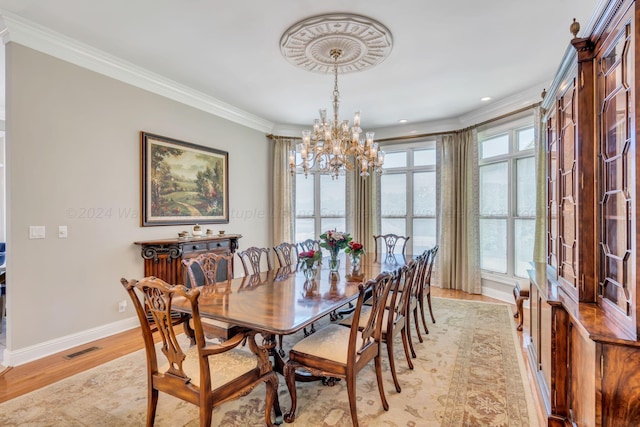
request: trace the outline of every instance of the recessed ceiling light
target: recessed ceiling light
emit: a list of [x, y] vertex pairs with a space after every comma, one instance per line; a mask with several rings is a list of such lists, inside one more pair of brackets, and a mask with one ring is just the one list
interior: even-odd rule
[[401, 119], [397, 121], [400, 123], [406, 123], [409, 121], [406, 119]]
[[491, 100], [493, 98], [489, 97], [484, 97], [480, 99], [480, 100], [484, 102], [487, 101]]

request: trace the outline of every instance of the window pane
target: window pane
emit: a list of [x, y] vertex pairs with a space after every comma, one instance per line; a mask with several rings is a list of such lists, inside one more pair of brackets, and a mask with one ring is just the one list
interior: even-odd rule
[[423, 173], [415, 173], [414, 176], [413, 193], [414, 215], [419, 216], [436, 216], [436, 172], [425, 172]]
[[321, 216], [345, 216], [346, 196], [346, 179], [344, 175], [340, 176], [336, 179], [332, 179], [330, 175], [320, 175], [320, 194]]
[[480, 142], [480, 158], [483, 159], [500, 155], [504, 155], [509, 153], [509, 138], [508, 134], [503, 134]]
[[391, 234], [389, 233], [400, 235], [406, 235], [406, 230], [405, 219], [397, 218], [392, 219], [390, 218], [381, 218], [381, 234]]
[[480, 219], [480, 239], [481, 261], [481, 269], [488, 270], [500, 273], [507, 273], [507, 221], [502, 219]]
[[295, 241], [300, 242], [307, 239], [315, 239], [316, 235], [314, 229], [314, 219], [301, 219], [299, 218], [295, 220]]
[[535, 157], [529, 157], [522, 159], [518, 159], [516, 163], [517, 175], [517, 216], [535, 216], [536, 210], [536, 184]]
[[508, 162], [501, 162], [480, 167], [480, 215], [503, 216], [508, 215]]
[[310, 175], [305, 178], [304, 174], [296, 174], [296, 197], [295, 202], [296, 212], [296, 216], [314, 216], [314, 175]]
[[402, 167], [406, 167], [407, 163], [407, 159], [406, 152], [385, 152], [383, 169]]
[[323, 233], [329, 230], [335, 230], [339, 231], [348, 232], [345, 228], [346, 228], [346, 222], [345, 218], [321, 218], [321, 229], [318, 235]]
[[415, 219], [413, 222], [413, 235], [411, 238], [410, 242], [413, 242], [413, 249], [412, 253], [416, 255], [420, 254], [426, 250], [431, 248], [436, 245], [437, 240], [436, 237], [436, 220], [434, 217], [429, 219]]
[[535, 147], [534, 134], [534, 127], [529, 127], [531, 128], [527, 128], [517, 131], [518, 145], [518, 150], [520, 151], [533, 149]]
[[425, 150], [416, 150], [412, 153], [414, 153], [414, 166], [423, 166], [436, 165], [436, 149], [427, 149]]
[[381, 177], [381, 216], [393, 216], [406, 215], [406, 199], [407, 195], [406, 186], [406, 174], [383, 174]]
[[530, 264], [533, 258], [533, 251], [535, 235], [535, 220], [531, 219], [516, 219], [515, 222], [515, 260], [515, 275], [522, 277], [527, 277], [527, 270], [532, 268]]

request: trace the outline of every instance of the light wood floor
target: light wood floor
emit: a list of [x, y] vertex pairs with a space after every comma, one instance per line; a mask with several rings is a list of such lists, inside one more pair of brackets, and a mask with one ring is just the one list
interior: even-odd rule
[[[110, 337], [99, 340], [7, 370], [0, 377], [0, 402], [6, 401], [92, 368], [143, 348], [142, 336], [136, 328]], [[438, 297], [466, 300], [471, 300], [502, 303], [502, 301], [479, 295], [471, 295], [461, 291], [445, 290], [432, 286], [432, 295]], [[544, 421], [544, 410], [534, 386], [533, 375], [528, 363], [525, 363], [532, 391], [536, 405], [541, 426], [546, 425]], [[65, 359], [66, 355], [87, 349], [94, 346], [99, 347], [99, 349], [71, 359]], [[521, 350], [527, 362], [527, 354], [524, 344], [524, 337], [528, 329], [525, 322], [525, 333], [519, 333]], [[511, 304], [513, 310], [515, 305]]]

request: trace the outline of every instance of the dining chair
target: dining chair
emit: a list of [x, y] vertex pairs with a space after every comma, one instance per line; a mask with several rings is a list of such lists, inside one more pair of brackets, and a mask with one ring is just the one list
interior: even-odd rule
[[378, 260], [379, 245], [380, 247], [380, 251], [385, 253], [387, 257], [391, 257], [396, 251], [397, 246], [400, 250], [399, 254], [405, 255], [406, 247], [407, 243], [410, 238], [409, 236], [398, 235], [390, 233], [391, 234], [377, 235], [373, 235], [375, 243], [375, 257], [374, 261]]
[[[382, 319], [381, 339], [386, 345], [390, 368], [397, 393], [401, 392], [401, 387], [398, 380], [395, 366], [394, 347], [394, 339], [400, 334], [402, 340], [405, 356], [410, 369], [414, 368], [411, 357], [415, 357], [415, 352], [412, 352], [409, 347], [408, 335], [409, 331], [407, 320], [410, 316], [409, 306], [412, 290], [416, 283], [414, 279], [418, 262], [413, 261], [409, 264], [404, 266], [393, 272], [390, 290], [387, 299]], [[359, 328], [364, 328], [371, 313], [372, 306], [365, 305], [359, 319]], [[351, 327], [354, 320], [354, 317], [349, 317], [338, 323], [344, 326]]]
[[[259, 347], [255, 339], [256, 331], [244, 331], [218, 345], [206, 341], [198, 308], [198, 300], [201, 294], [198, 288], [189, 289], [181, 285], [173, 286], [156, 277], [147, 277], [139, 281], [121, 278], [121, 283], [128, 293], [137, 312], [145, 345], [147, 365], [147, 427], [153, 426], [160, 391], [199, 407], [199, 425], [209, 427], [212, 421], [212, 410], [224, 402], [244, 396], [263, 382], [266, 387], [265, 410], [265, 424], [273, 427], [282, 417], [277, 393], [278, 378], [271, 365], [266, 349]], [[196, 344], [187, 349], [170, 320], [172, 303], [175, 298], [184, 298], [190, 303]], [[157, 326], [162, 343], [162, 352], [157, 352], [151, 326]], [[248, 342], [249, 351], [235, 348], [245, 340]], [[147, 316], [148, 312], [152, 314], [153, 322]], [[272, 412], [275, 413], [276, 423], [272, 419]]]
[[274, 247], [274, 248], [280, 267], [291, 266], [297, 265], [298, 261], [298, 249], [297, 245], [293, 243], [284, 242]]
[[[186, 258], [181, 261], [187, 274], [187, 278], [186, 283], [192, 287], [204, 286], [211, 287], [209, 291], [215, 292], [221, 286], [216, 286], [219, 277], [223, 277], [232, 278], [232, 272], [233, 254], [222, 254], [211, 252], [207, 252], [191, 258]], [[223, 339], [228, 339], [240, 332], [243, 328], [226, 322], [207, 318], [202, 318], [203, 328], [208, 338], [212, 338], [217, 337]], [[219, 291], [218, 296], [224, 300], [224, 293]], [[187, 324], [193, 329], [193, 319]], [[219, 275], [220, 270], [226, 270], [226, 277], [223, 272]]]
[[[425, 300], [426, 300], [430, 315], [433, 323], [436, 323], [432, 308], [430, 288], [431, 286], [431, 280], [434, 262], [439, 248], [440, 246], [436, 245], [429, 250], [428, 251], [428, 261], [424, 267], [423, 275], [420, 280], [418, 299], [423, 326], [426, 334], [428, 334], [428, 330], [425, 318]], [[416, 328], [417, 326], [417, 318], [416, 320]]]
[[321, 250], [320, 245], [320, 241], [318, 240], [311, 239], [307, 239], [303, 241], [298, 243], [301, 252], [304, 252], [312, 250], [316, 251], [320, 251]]
[[[356, 374], [374, 360], [377, 384], [384, 410], [390, 409], [383, 390], [380, 336], [382, 325], [382, 315], [391, 284], [392, 274], [382, 273], [375, 278], [359, 285], [359, 292], [353, 316], [354, 321], [349, 329], [337, 324], [330, 324], [296, 343], [289, 352], [289, 358], [284, 367], [285, 380], [291, 396], [291, 408], [285, 415], [285, 421], [289, 423], [294, 422], [297, 403], [297, 399], [295, 379], [297, 371], [306, 371], [313, 375], [344, 379], [346, 383], [351, 416], [353, 425], [358, 426], [356, 402]], [[373, 304], [366, 324], [363, 328], [358, 327], [363, 308], [363, 304], [368, 295], [373, 295]]]
[[246, 249], [246, 250], [237, 252], [243, 266], [245, 276], [261, 273], [262, 267], [266, 265], [268, 271], [274, 270], [271, 258], [270, 249], [268, 248], [259, 248], [254, 246]]

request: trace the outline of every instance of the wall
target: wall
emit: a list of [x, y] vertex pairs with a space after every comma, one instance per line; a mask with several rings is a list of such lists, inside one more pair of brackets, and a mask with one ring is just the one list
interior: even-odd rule
[[[270, 145], [264, 134], [11, 42], [6, 47], [6, 137], [8, 277], [8, 303], [7, 347], [4, 363], [14, 365], [136, 325], [131, 303], [125, 313], [118, 313], [118, 302], [127, 297], [118, 279], [142, 277], [143, 271], [139, 249], [132, 241], [176, 236], [186, 226], [140, 227], [140, 130], [229, 151], [230, 223], [213, 227], [242, 235], [241, 247], [270, 245]], [[29, 225], [46, 225], [46, 239], [28, 239]], [[68, 239], [58, 239], [58, 225], [68, 225]]]

